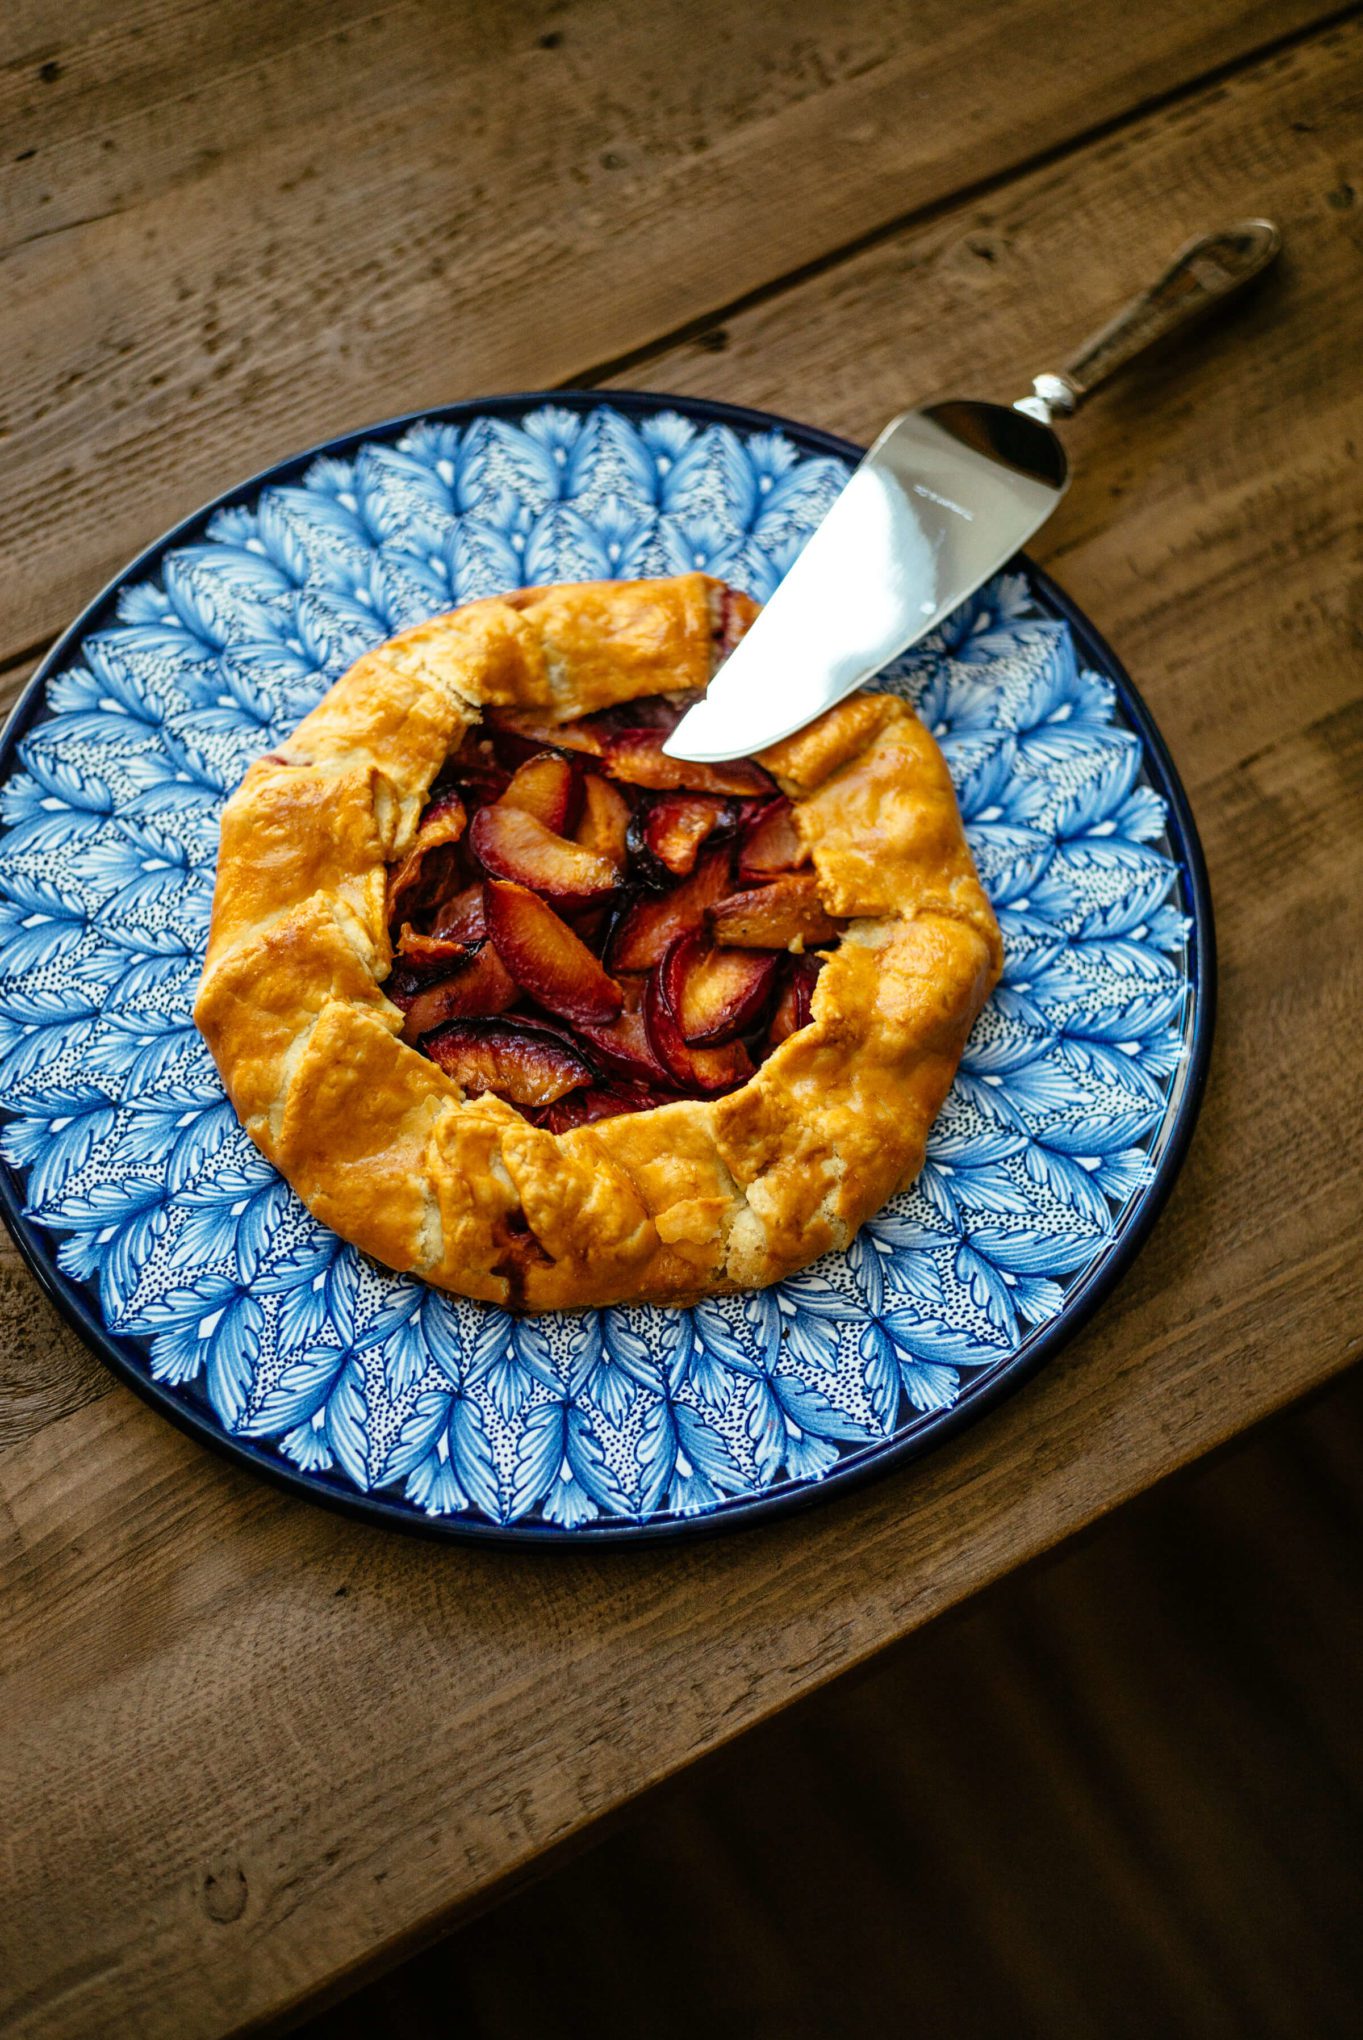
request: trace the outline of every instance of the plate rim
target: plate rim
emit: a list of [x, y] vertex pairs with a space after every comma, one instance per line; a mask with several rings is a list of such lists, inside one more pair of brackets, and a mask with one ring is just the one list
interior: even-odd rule
[[[370, 1490], [348, 1492], [270, 1455], [267, 1445], [229, 1433], [149, 1375], [136, 1344], [109, 1331], [80, 1290], [56, 1265], [56, 1244], [27, 1218], [17, 1170], [0, 1160], [0, 1215], [44, 1295], [110, 1372], [183, 1433], [287, 1494], [357, 1520], [440, 1542], [565, 1549], [692, 1538], [758, 1527], [875, 1482], [950, 1441], [1009, 1399], [1086, 1326], [1131, 1267], [1157, 1223], [1185, 1160], [1206, 1090], [1217, 1006], [1216, 938], [1210, 879], [1191, 803], [1162, 734], [1121, 658], [1069, 595], [1024, 552], [1000, 570], [1019, 564], [1056, 616], [1067, 624], [1084, 656], [1116, 686], [1121, 704], [1161, 779], [1171, 846], [1190, 898], [1188, 979], [1195, 999], [1184, 1082], [1155, 1174], [1132, 1201], [1104, 1251], [1088, 1267], [1053, 1318], [1030, 1334], [1010, 1356], [924, 1425], [832, 1467], [826, 1475], [772, 1494], [742, 1497], [694, 1516], [647, 1520], [601, 1519], [571, 1528], [542, 1522], [514, 1524], [429, 1514]], [[123, 588], [218, 512], [289, 480], [323, 457], [347, 458], [370, 440], [389, 439], [424, 422], [463, 424], [481, 417], [515, 417], [547, 405], [580, 412], [605, 406], [644, 415], [673, 410], [702, 423], [787, 434], [811, 453], [857, 462], [866, 450], [854, 442], [772, 411], [706, 398], [649, 390], [576, 387], [474, 397], [413, 409], [335, 436], [273, 462], [198, 506], [137, 552], [78, 613], [43, 656], [0, 731], [0, 782], [7, 776], [20, 741], [37, 718], [49, 682], [73, 646], [97, 628]]]

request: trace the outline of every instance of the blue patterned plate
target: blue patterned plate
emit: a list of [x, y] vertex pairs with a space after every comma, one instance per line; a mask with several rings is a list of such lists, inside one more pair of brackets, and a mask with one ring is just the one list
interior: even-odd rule
[[272, 469], [183, 524], [132, 564], [56, 645], [18, 707], [0, 753], [0, 1070], [5, 1216], [41, 1282], [98, 1353], [167, 1416], [299, 1492], [402, 1525], [517, 1540], [652, 1537], [767, 1515], [917, 1454], [1001, 1398], [1076, 1329], [1134, 1256], [1183, 1157], [1204, 1079], [1212, 1022], [1212, 932], [1205, 874], [1187, 803], [1157, 731], [1114, 657], [1044, 575], [1020, 560], [881, 680], [911, 698], [942, 743], [1008, 950], [1004, 980], [976, 1027], [917, 1184], [866, 1225], [851, 1247], [779, 1287], [675, 1311], [644, 1307], [519, 1320], [379, 1269], [316, 1222], [245, 1138], [189, 1015], [210, 908], [219, 808], [250, 760], [278, 742], [359, 653], [397, 630], [469, 598], [541, 581], [706, 569], [768, 597], [857, 458], [848, 444], [760, 413], [661, 397], [585, 393], [485, 401], [379, 427]]

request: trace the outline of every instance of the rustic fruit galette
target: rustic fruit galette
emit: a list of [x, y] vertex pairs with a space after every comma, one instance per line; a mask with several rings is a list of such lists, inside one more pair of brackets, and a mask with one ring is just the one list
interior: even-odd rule
[[974, 870], [941, 754], [910, 708], [891, 695], [857, 695], [757, 759], [698, 766], [669, 758], [662, 742], [757, 611], [748, 598], [699, 573], [658, 581], [557, 585], [475, 603], [404, 633], [358, 661], [278, 751], [254, 764], [225, 809], [208, 957], [195, 1011], [244, 1127], [319, 1217], [380, 1261], [461, 1293], [531, 1310], [635, 1300], [671, 1303], [773, 1282], [839, 1245], [920, 1168], [927, 1134], [1001, 961], [997, 927]]

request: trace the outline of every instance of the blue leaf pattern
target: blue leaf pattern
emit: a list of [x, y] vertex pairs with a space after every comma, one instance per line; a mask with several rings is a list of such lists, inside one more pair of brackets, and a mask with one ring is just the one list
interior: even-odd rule
[[1056, 1316], [1150, 1181], [1191, 1027], [1189, 906], [1141, 745], [1110, 679], [1083, 666], [1071, 635], [1022, 574], [1000, 574], [880, 682], [910, 698], [944, 745], [975, 854], [1006, 933], [1006, 976], [975, 1029], [918, 1181], [867, 1224], [850, 1247], [776, 1289], [670, 1312], [641, 1306], [524, 1322], [371, 1266], [312, 1218], [241, 1132], [189, 1014], [210, 908], [218, 810], [250, 760], [279, 741], [362, 649], [455, 602], [544, 579], [645, 575], [704, 566], [767, 598], [846, 479], [844, 465], [780, 432], [701, 424], [673, 409], [630, 415], [607, 404], [411, 426], [211, 515], [67, 657], [0, 790], [0, 1154], [21, 1182], [30, 1219], [58, 1236], [57, 1264], [174, 1395], [322, 1483], [383, 1492], [418, 1513], [575, 1530], [594, 1523], [692, 1517], [826, 1475], [937, 1418]]

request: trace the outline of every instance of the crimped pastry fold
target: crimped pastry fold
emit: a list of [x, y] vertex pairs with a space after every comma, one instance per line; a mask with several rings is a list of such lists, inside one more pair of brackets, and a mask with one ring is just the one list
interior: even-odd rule
[[704, 574], [653, 581], [565, 585], [476, 602], [404, 633], [361, 658], [275, 753], [254, 763], [225, 808], [209, 950], [194, 1012], [246, 1131], [321, 1219], [375, 1258], [458, 1293], [536, 1311], [635, 1300], [682, 1305], [708, 1293], [770, 1284], [850, 1240], [860, 1224], [915, 1175], [971, 1026], [1000, 972], [1000, 937], [965, 841], [945, 761], [915, 714], [894, 696], [856, 695], [760, 759], [793, 806], [826, 909], [848, 921], [814, 988], [811, 1023], [786, 1039], [739, 1090], [548, 1133], [490, 1094], [466, 1099], [454, 1080], [400, 1037], [403, 1016], [382, 991], [393, 961], [384, 909], [388, 868], [408, 852], [435, 775], [487, 706], [516, 707], [554, 724], [633, 698], [705, 687], [724, 641], [756, 611]]

